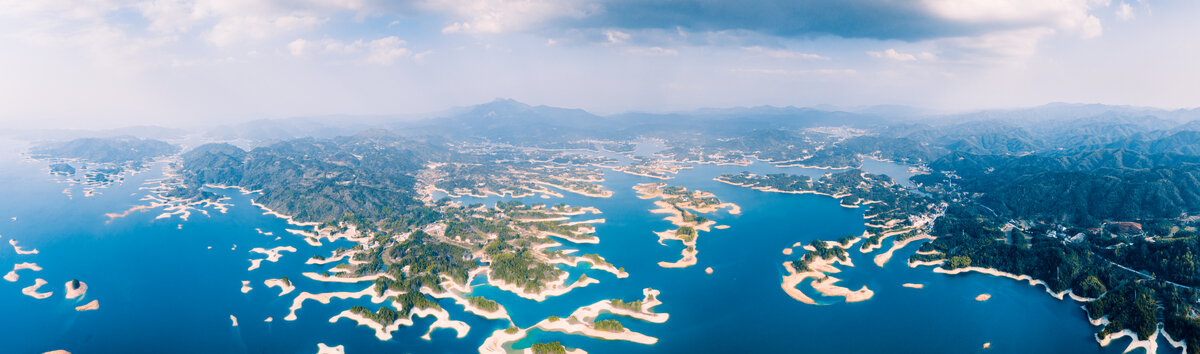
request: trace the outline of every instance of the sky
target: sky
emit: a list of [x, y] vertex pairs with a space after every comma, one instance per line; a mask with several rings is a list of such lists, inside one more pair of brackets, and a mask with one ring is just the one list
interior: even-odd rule
[[1096, 103], [1176, 108], [1196, 108], [1200, 82], [1200, 20], [1200, 2], [1188, 0], [778, 0], [688, 1], [606, 0], [436, 0], [414, 1], [340, 0], [37, 0], [0, 0], [0, 122], [10, 126], [90, 127], [142, 124], [171, 126], [226, 123], [253, 119], [331, 115], [406, 115], [477, 104], [504, 97], [532, 104], [586, 109], [599, 115], [635, 111], [660, 112], [708, 107], [833, 105], [837, 106], [904, 105], [946, 111], [1035, 106], [1051, 102]]

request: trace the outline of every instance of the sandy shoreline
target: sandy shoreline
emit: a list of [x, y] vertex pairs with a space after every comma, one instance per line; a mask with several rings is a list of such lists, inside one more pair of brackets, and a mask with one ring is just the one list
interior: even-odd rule
[[65, 283], [66, 299], [70, 299], [81, 298], [85, 295], [88, 288], [87, 284], [79, 280], [79, 288], [73, 288], [72, 285], [73, 281], [68, 281]]
[[324, 343], [318, 343], [318, 350], [317, 354], [344, 354], [345, 350], [344, 345], [329, 346]]
[[[801, 291], [796, 287], [809, 278], [817, 279], [812, 282], [813, 289], [827, 296], [840, 296], [847, 295], [848, 303], [851, 296], [857, 301], [865, 300], [873, 296], [873, 292], [864, 286], [861, 290], [851, 292], [845, 288], [838, 286], [832, 286], [832, 282], [827, 280], [827, 283], [817, 284], [819, 280], [827, 278], [827, 273], [837, 273], [841, 271], [832, 265], [837, 264], [853, 267], [853, 263], [848, 260], [842, 260], [835, 257], [828, 259], [814, 259], [807, 264], [810, 270], [803, 272], [797, 272], [790, 262], [782, 262], [787, 274], [782, 277], [781, 287], [789, 296], [803, 303], [816, 305], [816, 301]], [[818, 285], [822, 288], [817, 289]]]
[[282, 290], [279, 296], [285, 295], [295, 290], [295, 286], [291, 284], [285, 283], [282, 278], [280, 279], [269, 279], [264, 281], [264, 283], [268, 288], [273, 287], [278, 287]]
[[27, 269], [34, 271], [40, 271], [43, 269], [35, 263], [23, 262], [14, 265], [13, 270], [7, 273], [3, 278], [7, 281], [11, 282], [15, 282], [19, 280], [19, 275], [16, 271]]
[[1069, 297], [1073, 300], [1079, 302], [1086, 302], [1095, 300], [1095, 299], [1078, 296], [1073, 293], [1072, 289], [1068, 289], [1057, 293], [1053, 292], [1045, 282], [1040, 280], [1035, 279], [1027, 275], [1017, 275], [996, 270], [991, 268], [967, 267], [949, 270], [939, 267], [933, 270], [933, 272], [951, 275], [967, 272], [975, 272], [995, 276], [1004, 277], [1020, 281], [1028, 282], [1032, 286], [1036, 286], [1041, 285], [1047, 293], [1059, 300]]
[[565, 284], [569, 277], [568, 272], [563, 272], [559, 278], [542, 286], [542, 290], [537, 293], [530, 293], [515, 285], [507, 283], [493, 277], [489, 269], [487, 272], [488, 276], [488, 284], [493, 286], [499, 289], [513, 293], [521, 297], [539, 302], [543, 301], [549, 297], [558, 296], [565, 294], [576, 288], [580, 288], [592, 284], [599, 283], [599, 280], [589, 277], [579, 281], [577, 280], [567, 287]]
[[14, 239], [10, 239], [9, 242], [12, 247], [17, 254], [22, 255], [38, 254], [40, 252], [36, 249], [26, 250], [16, 244], [19, 242]]
[[852, 291], [847, 288], [835, 285], [833, 285], [841, 279], [827, 275], [824, 279], [813, 281], [811, 287], [826, 296], [836, 296], [845, 297], [845, 302], [858, 302], [867, 300], [874, 296], [874, 292], [865, 285], [858, 290]]
[[22, 293], [28, 296], [33, 297], [37, 299], [44, 299], [50, 297], [54, 292], [38, 293], [37, 291], [40, 287], [48, 283], [48, 282], [43, 279], [37, 278], [35, 281], [34, 285], [29, 286], [22, 289]]
[[84, 305], [79, 306], [75, 307], [75, 310], [80, 312], [85, 311], [99, 310], [99, 305], [98, 300], [95, 300], [95, 299], [90, 302]]
[[889, 248], [886, 252], [876, 255], [874, 261], [879, 267], [883, 267], [888, 262], [895, 252], [905, 247], [911, 243], [922, 240], [934, 240], [937, 238], [928, 234], [921, 234], [901, 241], [894, 242], [891, 248]]
[[374, 281], [380, 277], [384, 277], [395, 280], [391, 275], [385, 273], [381, 273], [373, 275], [355, 277], [351, 278], [332, 275], [327, 276], [313, 272], [305, 272], [301, 274], [311, 279], [324, 282], [349, 283], [354, 283], [370, 281]]
[[323, 304], [329, 304], [332, 298], [344, 299], [359, 298], [366, 296], [371, 296], [370, 302], [378, 304], [382, 303], [391, 297], [404, 293], [399, 291], [389, 290], [380, 297], [375, 290], [374, 284], [358, 292], [337, 292], [313, 294], [307, 292], [303, 292], [293, 299], [293, 303], [289, 308], [289, 314], [283, 319], [287, 321], [293, 321], [297, 319], [296, 311], [302, 308], [303, 302], [307, 300], [314, 300]]

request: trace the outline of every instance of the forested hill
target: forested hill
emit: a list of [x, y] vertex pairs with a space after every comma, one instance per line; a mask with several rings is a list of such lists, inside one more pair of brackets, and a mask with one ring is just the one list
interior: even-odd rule
[[916, 178], [917, 182], [927, 185], [952, 182], [967, 193], [979, 193], [979, 202], [1001, 213], [1023, 218], [1076, 223], [1085, 226], [1094, 226], [1102, 220], [1127, 220], [1151, 218], [1174, 218], [1200, 211], [1200, 157], [1175, 154], [1149, 154], [1123, 149], [1107, 149], [1063, 155], [1048, 153], [1021, 156], [999, 155], [977, 155], [959, 152], [948, 155], [930, 164], [931, 169], [953, 173], [955, 179], [940, 172]]
[[440, 148], [423, 143], [392, 137], [359, 136], [330, 139], [300, 138], [246, 151], [228, 144], [205, 144], [185, 153], [179, 171], [186, 185], [194, 188], [205, 184], [234, 185], [263, 192], [256, 200], [272, 209], [294, 217], [300, 221], [323, 222], [340, 221], [347, 215], [363, 218], [382, 228], [392, 223], [403, 224], [412, 223], [424, 213], [414, 195], [415, 176], [432, 154], [437, 154]]
[[92, 162], [103, 163], [118, 163], [143, 161], [176, 153], [180, 149], [176, 146], [162, 141], [150, 139], [141, 139], [133, 137], [117, 137], [113, 138], [83, 138], [62, 142], [55, 142], [43, 143], [32, 148], [30, 152], [34, 158], [62, 158], [81, 159]]

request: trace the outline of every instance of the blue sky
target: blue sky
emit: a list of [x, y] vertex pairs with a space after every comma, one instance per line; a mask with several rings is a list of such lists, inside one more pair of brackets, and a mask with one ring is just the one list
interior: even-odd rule
[[1055, 101], [1138, 105], [1171, 108], [1195, 107], [1200, 85], [1200, 45], [1199, 3], [1190, 1], [1114, 0], [829, 0], [687, 1], [581, 0], [552, 1], [472, 0], [383, 1], [367, 0], [146, 0], [26, 1], [0, 0], [0, 121], [22, 125], [93, 126], [148, 123], [174, 125], [327, 114], [399, 114], [429, 112], [507, 97], [530, 103], [586, 109], [598, 113], [682, 110], [703, 107], [774, 105], [784, 106], [901, 104], [948, 111], [1029, 106]]

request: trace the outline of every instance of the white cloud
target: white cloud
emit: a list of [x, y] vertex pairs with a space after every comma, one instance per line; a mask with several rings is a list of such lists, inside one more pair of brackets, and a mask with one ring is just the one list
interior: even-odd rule
[[1036, 56], [1038, 49], [1038, 45], [1043, 38], [1053, 34], [1055, 30], [1044, 28], [1027, 29], [996, 32], [970, 37], [961, 37], [942, 39], [934, 42], [941, 50], [942, 56], [954, 62], [971, 63], [1011, 63], [1013, 59], [1022, 59]]
[[1135, 15], [1132, 8], [1128, 3], [1122, 2], [1118, 7], [1116, 14], [1117, 18], [1122, 21], [1128, 21], [1134, 19]]
[[1103, 31], [1098, 18], [1090, 13], [1093, 7], [1108, 6], [1108, 0], [922, 0], [923, 5], [933, 14], [948, 20], [965, 23], [1016, 26], [1020, 28], [1050, 28], [1074, 33], [1084, 38], [1098, 37]]
[[890, 48], [882, 52], [878, 51], [869, 51], [865, 53], [870, 56], [876, 58], [886, 59], [904, 62], [911, 61], [916, 61], [917, 57], [912, 54], [902, 53], [895, 50], [895, 49]]
[[806, 70], [784, 69], [747, 68], [737, 68], [730, 71], [738, 73], [773, 76], [807, 76], [811, 75], [834, 76], [848, 76], [855, 75], [859, 72], [853, 69], [824, 69]]
[[406, 47], [407, 42], [395, 36], [389, 36], [369, 41], [359, 40], [347, 42], [331, 39], [314, 40], [298, 39], [291, 42], [287, 45], [289, 52], [295, 56], [302, 56], [310, 54], [318, 54], [336, 57], [348, 57], [355, 61], [374, 64], [389, 65], [399, 59], [411, 57], [415, 60], [420, 60], [433, 52], [427, 51], [415, 54]]
[[412, 52], [406, 48], [404, 48], [405, 42], [394, 36], [390, 36], [372, 41], [368, 43], [369, 53], [366, 59], [367, 62], [372, 63], [388, 65], [392, 63], [399, 58], [411, 56]]
[[218, 46], [225, 46], [244, 41], [253, 40], [262, 40], [289, 33], [310, 29], [329, 20], [329, 19], [303, 15], [285, 15], [276, 17], [269, 17], [249, 16], [228, 18], [219, 22], [211, 28], [207, 36], [209, 41]]
[[498, 33], [525, 30], [536, 26], [551, 18], [564, 17], [580, 18], [600, 10], [597, 6], [581, 0], [549, 1], [528, 0], [426, 0], [419, 6], [425, 10], [447, 14], [455, 21], [442, 29], [442, 33]]
[[626, 52], [632, 54], [636, 55], [653, 56], [677, 56], [678, 52], [673, 49], [669, 49], [655, 46], [653, 47], [631, 47], [626, 49]]
[[616, 30], [609, 30], [604, 33], [609, 44], [621, 44], [625, 42], [631, 38], [631, 35], [628, 33]]
[[747, 51], [758, 53], [777, 59], [795, 59], [818, 60], [828, 60], [831, 58], [815, 54], [779, 49], [766, 48], [759, 46], [743, 47], [743, 49]]
[[305, 51], [308, 46], [309, 42], [303, 39], [296, 39], [288, 44], [288, 48], [290, 53], [295, 56], [300, 56], [304, 55]]

